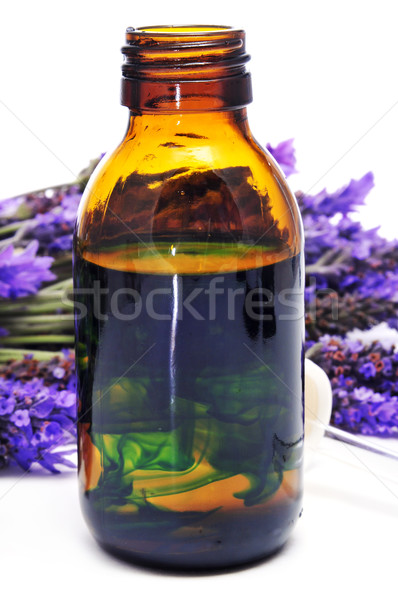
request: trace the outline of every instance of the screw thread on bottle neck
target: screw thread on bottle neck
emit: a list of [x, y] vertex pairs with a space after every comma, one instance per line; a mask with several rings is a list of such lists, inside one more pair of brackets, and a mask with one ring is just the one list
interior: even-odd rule
[[126, 34], [126, 45], [122, 49], [125, 59], [122, 69], [122, 104], [129, 107], [133, 112], [161, 112], [188, 111], [192, 112], [228, 110], [245, 106], [252, 101], [250, 73], [246, 69], [246, 64], [250, 58], [245, 49], [245, 34], [242, 30], [221, 26], [169, 26], [171, 27], [128, 28]]

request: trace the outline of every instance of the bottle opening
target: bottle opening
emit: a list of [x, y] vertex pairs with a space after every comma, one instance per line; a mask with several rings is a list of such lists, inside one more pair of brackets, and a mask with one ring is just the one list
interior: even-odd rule
[[227, 26], [203, 25], [186, 25], [174, 26], [176, 25], [165, 26], [154, 26], [134, 28], [128, 28], [127, 32], [128, 31], [138, 31], [144, 33], [159, 33], [173, 35], [177, 33], [190, 34], [204, 33], [213, 32], [222, 32], [235, 29], [233, 27]]
[[130, 26], [126, 31], [126, 45], [121, 49], [124, 55], [122, 91], [122, 104], [140, 110], [223, 110], [247, 105], [252, 100], [250, 76], [246, 69], [246, 64], [250, 58], [245, 49], [245, 31], [228, 26], [210, 25], [165, 25], [134, 28]]

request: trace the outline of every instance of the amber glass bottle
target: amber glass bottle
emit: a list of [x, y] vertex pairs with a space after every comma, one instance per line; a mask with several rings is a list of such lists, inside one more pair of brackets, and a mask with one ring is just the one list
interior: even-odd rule
[[122, 102], [131, 111], [127, 135], [115, 151], [103, 160], [89, 182], [80, 206], [75, 237], [74, 271], [76, 302], [76, 341], [79, 403], [79, 476], [82, 509], [91, 531], [103, 547], [133, 561], [160, 566], [195, 569], [225, 567], [245, 563], [273, 553], [283, 545], [300, 513], [302, 497], [303, 399], [303, 319], [302, 228], [296, 202], [275, 162], [254, 140], [247, 121], [246, 105], [252, 100], [244, 31], [225, 27], [186, 26], [128, 29], [123, 69]]

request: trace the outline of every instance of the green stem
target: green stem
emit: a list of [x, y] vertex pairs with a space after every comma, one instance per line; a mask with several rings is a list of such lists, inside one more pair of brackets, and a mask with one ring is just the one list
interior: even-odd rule
[[24, 334], [29, 335], [45, 334], [58, 333], [73, 333], [74, 330], [72, 321], [67, 324], [63, 323], [58, 323], [40, 324], [28, 326], [25, 324], [21, 325], [14, 325], [4, 324], [9, 333], [12, 338], [15, 335], [20, 335]]
[[25, 220], [20, 222], [20, 226], [15, 230], [14, 236], [0, 240], [0, 248], [7, 247], [11, 244], [16, 243], [23, 239], [26, 232], [28, 232], [35, 220]]
[[4, 349], [0, 348], [0, 363], [6, 362], [10, 360], [22, 360], [26, 354], [33, 354], [35, 359], [48, 361], [56, 357], [62, 357], [62, 352], [55, 352], [39, 350], [22, 349], [18, 348], [12, 349]]
[[318, 353], [323, 347], [323, 343], [321, 342], [317, 343], [316, 343], [307, 350], [304, 357], [309, 359], [318, 354]]
[[24, 335], [22, 334], [31, 335], [43, 334], [60, 333], [65, 333], [63, 334], [73, 333], [74, 329], [73, 325], [73, 321], [67, 323], [58, 323], [40, 324], [28, 326], [26, 324], [20, 325], [10, 325], [6, 323], [5, 326], [9, 333], [12, 338], [15, 335]]
[[73, 345], [74, 343], [74, 335], [49, 335], [36, 335], [28, 336], [30, 335], [21, 336], [5, 337], [1, 339], [2, 346], [13, 346], [23, 344], [35, 344], [33, 345], [52, 343], [60, 344]]
[[20, 324], [23, 326], [31, 324], [48, 324], [46, 323], [56, 324], [60, 322], [60, 321], [67, 322], [73, 321], [73, 315], [67, 314], [66, 315], [62, 314], [57, 315], [51, 314], [46, 315], [37, 315], [15, 316], [7, 316], [2, 320], [2, 324], [7, 328], [9, 324]]
[[34, 303], [30, 304], [12, 305], [8, 305], [0, 307], [0, 313], [4, 315], [29, 314], [48, 314], [46, 313], [54, 314], [56, 311], [61, 310], [64, 312], [71, 313], [73, 310], [73, 306], [65, 303], [66, 304], [61, 303], [60, 300], [51, 302], [47, 301], [43, 298], [42, 302]]
[[54, 291], [67, 289], [69, 287], [72, 291], [73, 285], [73, 278], [69, 277], [69, 278], [59, 281], [40, 290], [40, 291], [35, 295], [40, 297], [45, 295], [50, 291]]
[[0, 227], [0, 237], [9, 233], [13, 233], [19, 229], [22, 225], [24, 221], [18, 221], [20, 222], [16, 222]]
[[22, 307], [34, 305], [39, 304], [43, 304], [56, 301], [60, 301], [63, 297], [63, 293], [62, 290], [57, 290], [47, 293], [43, 289], [43, 294], [37, 294], [28, 296], [14, 300], [4, 300], [0, 301], [0, 312], [6, 311], [7, 312], [12, 308], [19, 307], [18, 310]]
[[62, 265], [69, 264], [71, 265], [72, 261], [72, 255], [73, 254], [69, 253], [65, 255], [56, 259], [55, 260], [53, 263], [53, 267], [57, 267]]

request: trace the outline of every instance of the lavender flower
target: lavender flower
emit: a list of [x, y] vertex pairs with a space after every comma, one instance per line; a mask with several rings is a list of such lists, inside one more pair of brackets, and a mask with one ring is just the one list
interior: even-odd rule
[[57, 277], [49, 270], [53, 261], [53, 257], [37, 257], [36, 255], [39, 245], [37, 241], [32, 241], [23, 252], [17, 253], [11, 244], [0, 253], [0, 296], [8, 298], [16, 298], [36, 293], [44, 281], [51, 281]]
[[394, 436], [398, 435], [398, 383], [396, 375], [398, 371], [398, 356], [393, 347], [386, 349], [378, 341], [366, 346], [355, 340], [346, 340], [338, 336], [323, 335], [317, 344], [311, 343], [307, 345], [308, 350], [307, 355], [324, 369], [331, 381], [333, 392], [333, 401], [332, 424], [352, 432], [367, 435]]
[[373, 363], [372, 362], [368, 362], [366, 363], [365, 363], [360, 367], [359, 372], [363, 374], [366, 379], [367, 379], [371, 378], [375, 376], [377, 372], [375, 367]]
[[21, 410], [19, 410], [21, 409], [17, 410], [11, 415], [10, 420], [11, 421], [18, 427], [22, 427], [27, 426], [30, 424], [30, 420], [29, 411], [25, 409]]
[[[373, 186], [373, 173], [368, 173], [359, 180], [352, 180], [349, 185], [333, 193], [329, 193], [324, 190], [315, 196], [306, 195], [298, 191], [297, 195], [303, 218], [306, 242], [305, 250], [306, 266], [307, 339], [315, 340], [324, 333], [343, 335], [355, 327], [365, 329], [385, 321], [392, 327], [398, 327], [398, 241], [385, 241], [380, 235], [377, 227], [366, 231], [360, 223], [347, 214], [363, 204], [367, 194]], [[338, 314], [336, 319], [336, 306]]]
[[30, 230], [30, 235], [39, 241], [41, 246], [51, 252], [71, 251], [72, 247], [72, 235], [78, 207], [82, 195], [73, 188], [69, 192], [62, 196], [60, 203], [44, 214], [38, 213], [35, 218], [35, 226]]
[[[14, 462], [24, 469], [30, 469], [34, 463], [54, 473], [58, 472], [57, 464], [72, 467], [76, 466], [65, 457], [76, 450], [59, 449], [75, 441], [76, 434], [76, 398], [74, 389], [75, 381], [73, 373], [74, 363], [73, 355], [67, 350], [62, 358], [56, 357], [50, 361], [40, 362], [31, 358], [26, 358], [22, 361], [12, 363], [0, 369], [0, 467]], [[55, 377], [63, 371], [63, 379]]]
[[72, 250], [73, 240], [73, 236], [71, 233], [66, 235], [60, 236], [58, 237], [48, 245], [48, 250], [51, 252], [69, 252]]
[[313, 213], [330, 217], [338, 213], [345, 215], [350, 212], [355, 211], [359, 205], [363, 205], [365, 198], [374, 185], [374, 178], [372, 173], [368, 172], [359, 180], [353, 180], [346, 186], [333, 193], [328, 193], [325, 189], [313, 196], [307, 195], [302, 195], [301, 200], [302, 204]]
[[289, 139], [280, 143], [274, 147], [267, 143], [266, 149], [270, 152], [282, 169], [286, 177], [298, 172], [295, 167], [296, 165], [295, 151], [293, 145], [294, 139]]
[[12, 397], [0, 397], [0, 416], [2, 416], [10, 414], [13, 412], [15, 405], [15, 399]]

